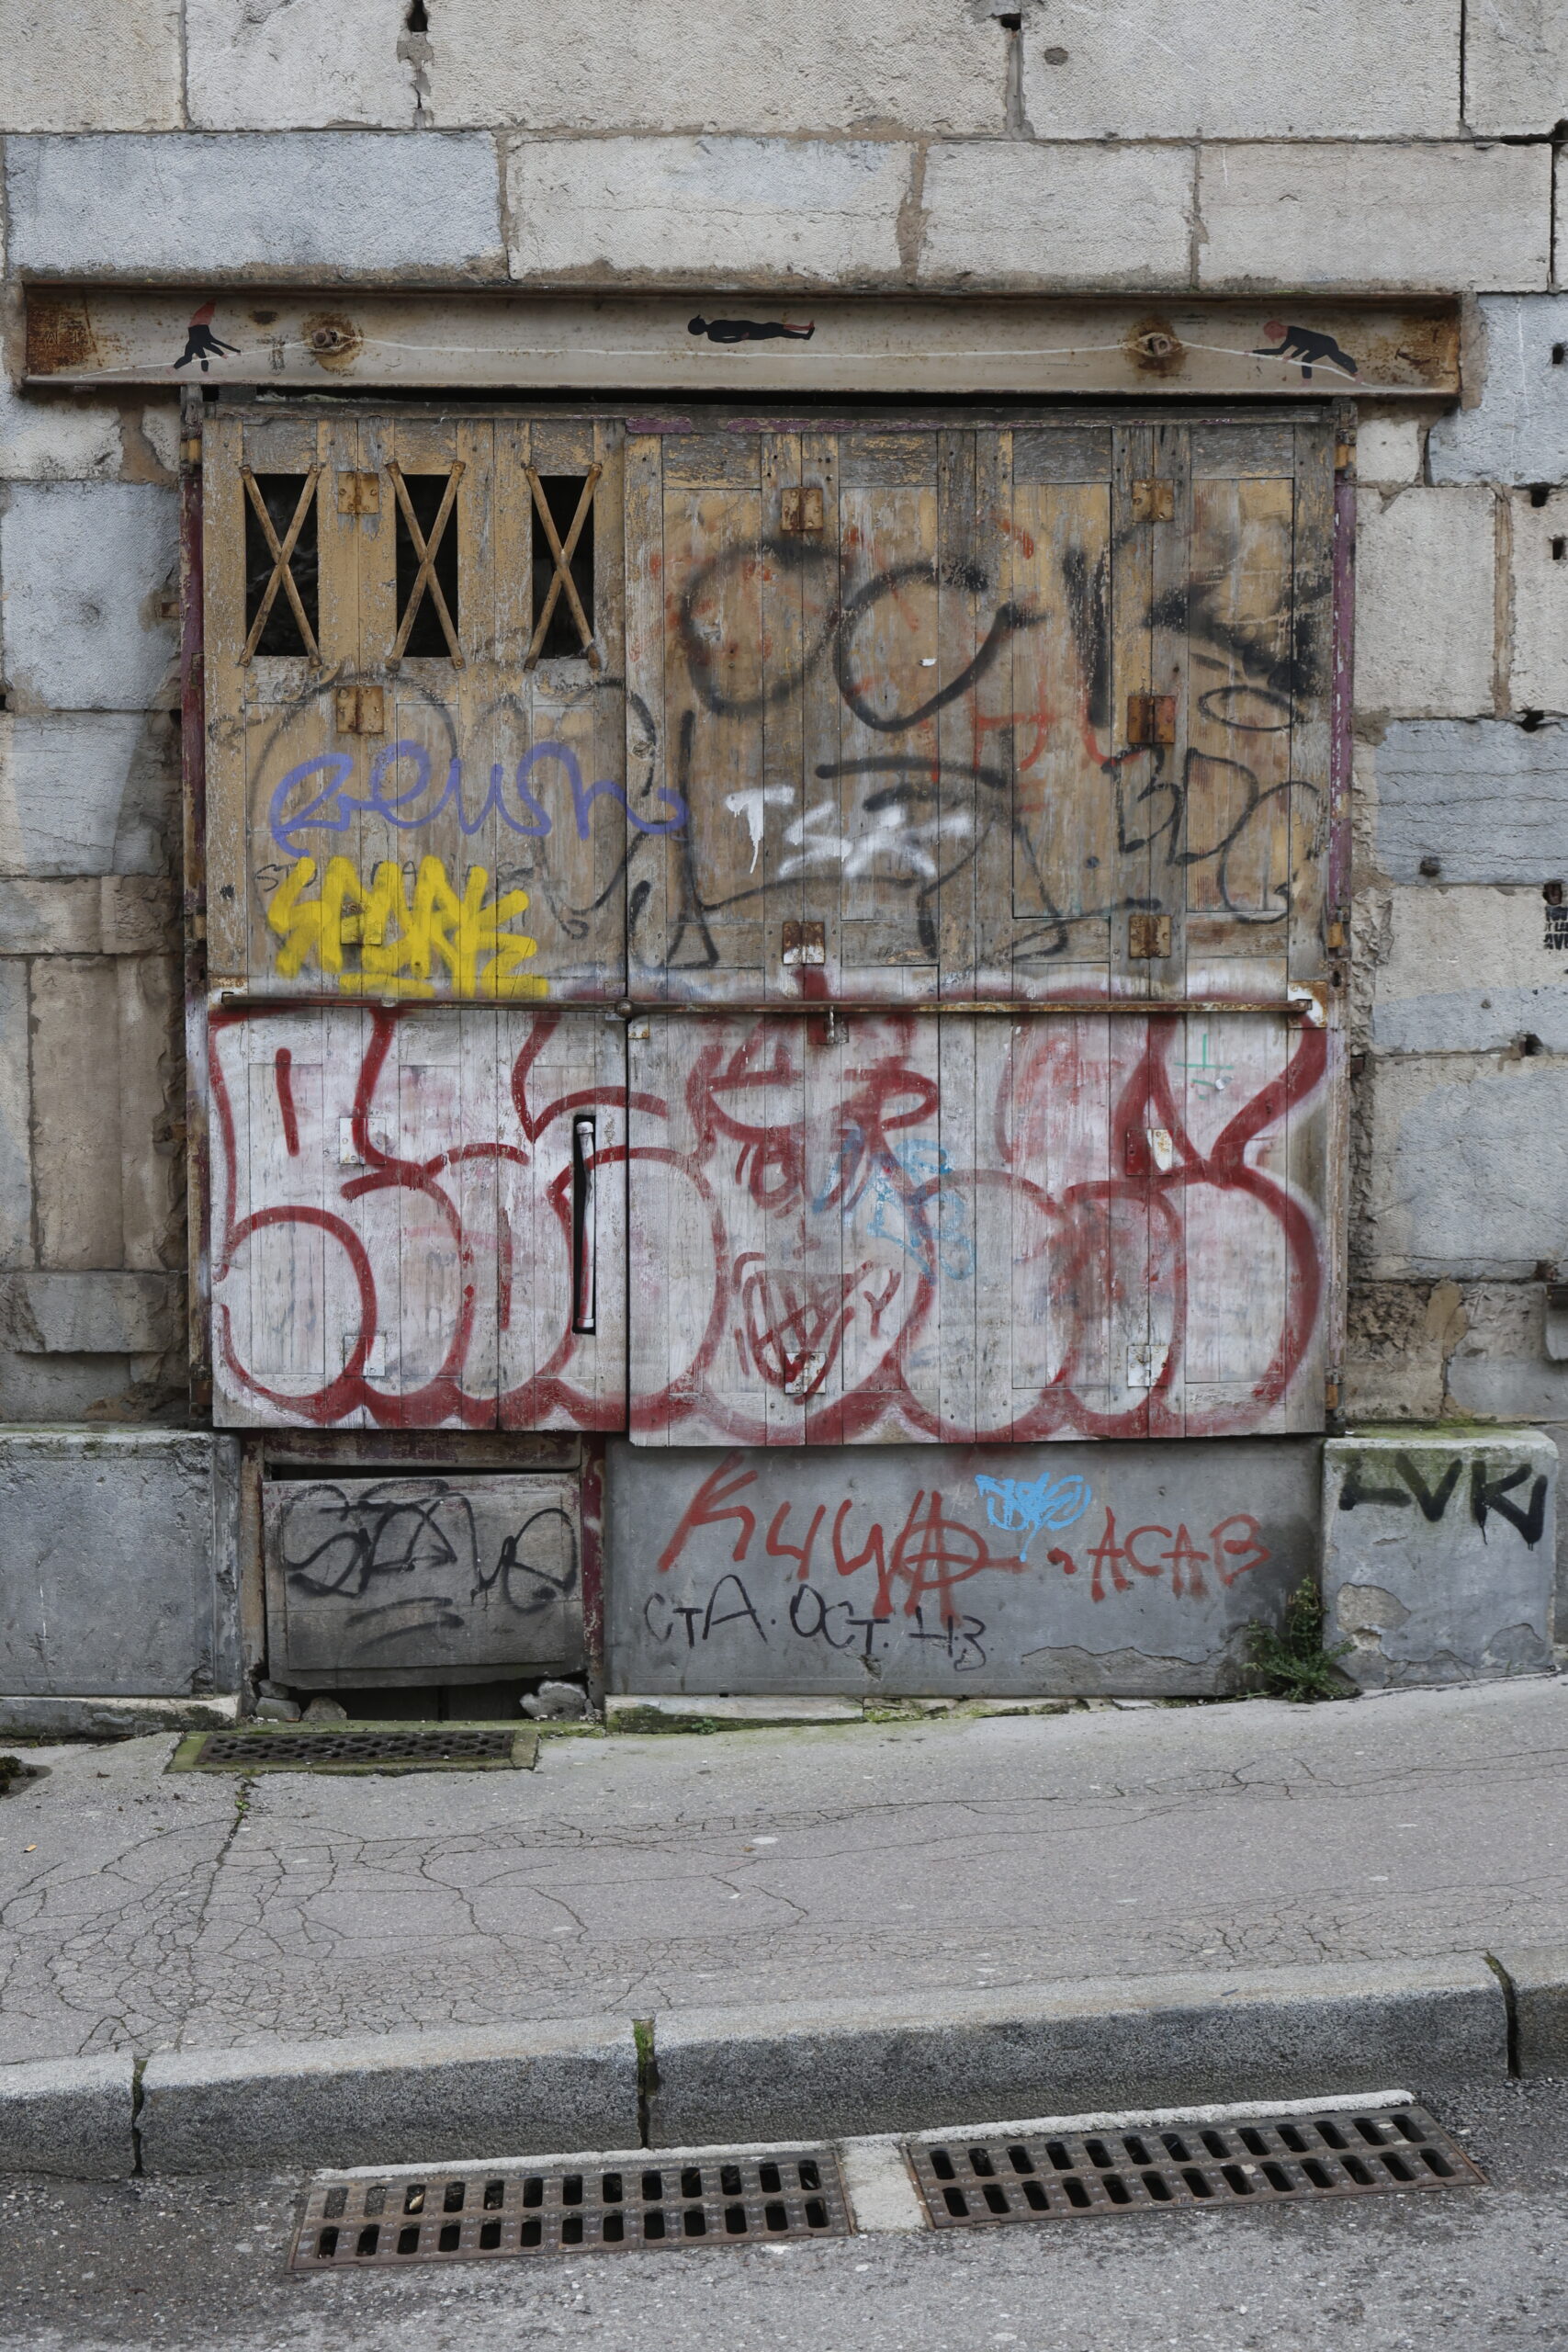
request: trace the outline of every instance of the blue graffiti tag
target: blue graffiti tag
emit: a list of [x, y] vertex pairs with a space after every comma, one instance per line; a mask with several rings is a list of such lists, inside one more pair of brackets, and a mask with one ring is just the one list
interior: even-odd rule
[[822, 1190], [809, 1201], [813, 1214], [821, 1214], [838, 1199], [844, 1219], [852, 1219], [869, 1189], [873, 1208], [868, 1236], [897, 1242], [933, 1280], [938, 1268], [951, 1280], [965, 1280], [974, 1271], [976, 1250], [964, 1228], [965, 1203], [961, 1190], [944, 1185], [930, 1190], [933, 1179], [953, 1173], [950, 1153], [940, 1145], [910, 1140], [873, 1152], [858, 1125], [851, 1122], [840, 1137], [837, 1157]]
[[[540, 839], [552, 831], [552, 820], [529, 786], [535, 768], [543, 761], [558, 763], [570, 786], [578, 838], [589, 839], [589, 809], [600, 796], [610, 796], [640, 833], [675, 832], [686, 824], [688, 809], [679, 795], [660, 786], [655, 797], [674, 813], [664, 821], [647, 820], [631, 808], [622, 786], [604, 778], [585, 786], [577, 756], [567, 744], [547, 741], [536, 744], [518, 760], [509, 798], [503, 764], [491, 764], [488, 792], [471, 816], [464, 801], [462, 760], [453, 755], [439, 796], [431, 806], [432, 761], [425, 746], [406, 739], [378, 751], [371, 766], [367, 797], [347, 792], [355, 763], [349, 753], [324, 754], [301, 763], [285, 774], [272, 795], [268, 820], [274, 842], [285, 854], [297, 857], [304, 846], [299, 837], [308, 832], [345, 833], [361, 813], [378, 819], [402, 831], [432, 825], [450, 806], [465, 836], [472, 838], [493, 813], [514, 834]], [[290, 798], [309, 778], [325, 773], [332, 780], [303, 805], [289, 811]], [[400, 763], [406, 761], [414, 768], [413, 780], [398, 789]]]
[[1092, 1491], [1082, 1476], [1070, 1476], [1054, 1483], [1048, 1471], [1033, 1483], [976, 1474], [975, 1485], [985, 1500], [989, 1523], [1009, 1532], [1028, 1532], [1021, 1551], [1025, 1557], [1035, 1534], [1044, 1528], [1060, 1531], [1071, 1525], [1092, 1502]]

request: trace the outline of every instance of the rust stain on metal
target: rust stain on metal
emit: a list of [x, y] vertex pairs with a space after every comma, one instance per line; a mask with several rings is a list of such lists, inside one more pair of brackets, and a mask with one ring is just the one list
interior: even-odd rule
[[310, 357], [322, 367], [339, 373], [354, 366], [363, 348], [363, 334], [352, 319], [342, 313], [316, 312], [302, 320], [299, 337]]
[[1181, 372], [1189, 356], [1172, 322], [1167, 318], [1155, 316], [1137, 321], [1129, 332], [1124, 345], [1129, 361], [1141, 375], [1166, 378]]
[[27, 315], [27, 371], [29, 376], [45, 376], [77, 368], [100, 367], [102, 360], [85, 305], [79, 299], [36, 292], [29, 296]]

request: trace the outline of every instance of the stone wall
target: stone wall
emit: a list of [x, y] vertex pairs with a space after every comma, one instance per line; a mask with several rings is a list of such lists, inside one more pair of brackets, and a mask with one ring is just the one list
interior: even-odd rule
[[1552, 129], [1568, 111], [1568, 15], [1528, 0], [1294, 0], [1250, 13], [1211, 0], [1151, 0], [1144, 9], [894, 0], [876, 11], [721, 0], [697, 11], [497, 0], [0, 0], [9, 379], [0, 389], [0, 1419], [178, 1412], [181, 1296], [178, 989], [172, 914], [179, 848], [173, 690], [175, 400], [39, 400], [15, 392], [22, 277], [591, 288], [1463, 292], [1467, 406], [1449, 416], [1364, 409], [1360, 440], [1355, 998], [1355, 1179], [1348, 1403], [1353, 1417], [1475, 1415], [1568, 1424], [1568, 1369], [1545, 1354], [1545, 1281], [1568, 1252], [1568, 945], [1549, 950], [1545, 885], [1568, 878], [1568, 298], [1554, 295]]

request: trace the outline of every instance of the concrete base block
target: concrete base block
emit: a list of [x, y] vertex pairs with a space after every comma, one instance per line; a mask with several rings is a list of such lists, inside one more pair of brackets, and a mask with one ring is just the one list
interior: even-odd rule
[[622, 2144], [637, 2137], [638, 2059], [631, 2022], [602, 2016], [544, 2023], [156, 2054], [145, 2067], [139, 2128], [146, 2173], [186, 2174], [249, 2166], [453, 2162], [579, 2145]]
[[1551, 1440], [1538, 1430], [1440, 1427], [1371, 1430], [1325, 1444], [1323, 1591], [1328, 1640], [1351, 1645], [1339, 1663], [1351, 1679], [1366, 1689], [1472, 1681], [1552, 1670], [1557, 1449]]
[[155, 1734], [225, 1728], [239, 1719], [239, 1699], [234, 1695], [186, 1701], [144, 1700], [107, 1697], [34, 1697], [0, 1695], [0, 1737], [115, 1739], [135, 1738]]
[[[69, 1708], [26, 1726], [14, 1713], [4, 1718], [17, 1729], [86, 1729], [67, 1717], [81, 1707], [135, 1698], [186, 1703], [238, 1689], [239, 1677], [238, 1584], [238, 1441], [200, 1431], [34, 1425], [0, 1428], [0, 1693]], [[165, 1727], [141, 1718], [137, 1732]]]
[[133, 2171], [134, 2056], [129, 2050], [85, 2057], [0, 2066], [0, 2171], [50, 2174], [82, 2178], [115, 2178]]
[[1500, 1951], [1492, 1956], [1507, 1979], [1513, 1997], [1515, 2030], [1515, 2070], [1520, 2076], [1568, 2077], [1568, 1946]]
[[953, 1993], [845, 2004], [660, 2014], [656, 2019], [657, 2086], [650, 2106], [651, 2145], [722, 2136], [851, 2135], [1086, 2108], [1344, 2092], [1409, 2079], [1424, 2092], [1458, 2080], [1502, 2080], [1508, 2075], [1506, 2007], [1500, 1981], [1479, 1957], [1399, 1963], [1303, 1967], [1010, 1989], [985, 1995]]

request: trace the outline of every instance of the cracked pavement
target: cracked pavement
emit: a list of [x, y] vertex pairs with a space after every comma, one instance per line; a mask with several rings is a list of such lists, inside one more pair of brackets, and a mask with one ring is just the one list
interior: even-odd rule
[[0, 1804], [0, 2063], [120, 2046], [192, 2048], [429, 2026], [1142, 1974], [1303, 1962], [1411, 1957], [1568, 1940], [1568, 1680], [1549, 1678], [1305, 1708], [1262, 1702], [677, 1736], [547, 1738], [536, 1771], [370, 1777], [165, 1775], [173, 1737], [22, 1752], [50, 1771]]

